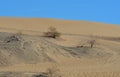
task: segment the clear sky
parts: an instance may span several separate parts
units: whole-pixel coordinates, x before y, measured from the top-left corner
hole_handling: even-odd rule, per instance
[[[99,22],[114,24],[120,24],[120,0],[0,0],[0,16],[24,17],[35,17],[40,18],[38,17],[47,18],[56,18],[61,19],[78,20],[83,20]]]

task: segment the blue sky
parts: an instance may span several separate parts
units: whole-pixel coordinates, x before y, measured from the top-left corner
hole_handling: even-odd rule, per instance
[[[60,19],[77,20],[83,20],[99,22],[114,24],[120,24],[120,0],[0,0],[0,16],[18,17],[29,17],[46,18],[56,18]]]

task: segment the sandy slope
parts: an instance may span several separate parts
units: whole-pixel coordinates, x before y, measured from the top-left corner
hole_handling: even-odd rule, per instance
[[[104,24],[91,22],[79,21],[68,21],[62,20],[48,19],[44,19],[30,18],[32,19],[26,18],[5,18],[1,17],[0,20],[0,32],[1,30],[0,37],[0,71],[23,72],[44,72],[47,68],[55,66],[60,69],[60,72],[63,77],[119,77],[120,75],[119,64],[120,66],[120,41],[119,36],[120,30],[120,26],[114,25]],[[14,41],[9,43],[5,43],[4,40],[10,36],[15,35],[10,33],[11,32],[15,32],[22,31],[23,33],[40,35],[47,30],[48,26],[49,28],[51,26],[55,26],[59,32],[60,31],[62,34],[62,39],[51,39],[39,36],[23,35],[22,36],[22,40],[20,41]],[[95,44],[94,48],[91,49],[89,44],[88,41],[90,40],[96,40],[96,44]],[[83,45],[86,47],[81,48],[77,48],[78,45]],[[2,66],[5,65],[7,66]]]
[[[92,35],[107,36],[120,36],[119,34],[120,30],[120,27],[116,25],[104,24],[92,22],[80,21],[72,21],[68,20],[70,21],[64,20],[48,19],[31,18],[6,18],[1,17],[0,20],[0,27],[4,28],[8,28],[8,30],[10,30],[9,28],[17,29],[28,30],[39,31],[41,32],[46,31],[49,26],[55,26],[59,31],[63,33],[76,34],[83,34]]]

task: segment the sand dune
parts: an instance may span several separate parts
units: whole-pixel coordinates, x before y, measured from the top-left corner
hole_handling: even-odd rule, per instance
[[[39,31],[41,32],[46,31],[49,26],[55,26],[59,31],[63,33],[76,34],[81,34],[92,35],[107,36],[120,36],[119,34],[120,30],[120,27],[117,25],[104,24],[100,23],[93,22],[81,21],[75,21],[65,20],[49,19],[32,18],[6,18],[1,17],[0,20],[0,27],[4,28],[8,28],[12,29],[10,28],[21,30],[28,30]]]
[[[120,26],[116,25],[105,24],[93,22],[80,21],[62,20],[50,19],[28,18],[9,18],[1,17],[0,20],[0,73],[0,77],[37,77],[37,76],[33,76],[33,72],[36,75],[36,73],[45,72],[47,68],[49,68],[55,66],[59,68],[60,70],[60,74],[64,77],[119,77],[120,75],[119,65],[120,63],[120,35],[119,37],[120,30]],[[51,26],[56,27],[59,32],[61,32],[61,38],[57,39],[54,39],[41,36],[43,32],[47,31],[47,29]],[[17,39],[14,37],[18,31],[22,31],[22,35]],[[95,44],[93,48],[90,47],[90,44],[91,43],[87,42],[92,40],[96,40]],[[84,46],[82,47],[77,47],[79,46]]]

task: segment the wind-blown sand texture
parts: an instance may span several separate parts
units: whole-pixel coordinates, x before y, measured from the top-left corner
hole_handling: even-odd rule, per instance
[[[118,25],[113,25],[100,23],[83,21],[60,20],[55,19],[23,18],[9,18],[1,17],[0,20],[0,77],[40,77],[35,75],[45,72],[49,68],[53,68],[51,69],[57,68],[60,70],[59,72],[62,77],[120,77],[120,33],[120,26]],[[50,38],[44,37],[42,35],[44,31],[45,33],[50,26],[54,27],[61,33],[61,37],[57,39]],[[96,40],[95,44],[93,48],[90,47],[90,45],[89,41],[91,41],[92,40]],[[14,35],[19,35],[19,32],[21,32],[19,39],[15,38]],[[82,47],[79,46],[84,46]]]

